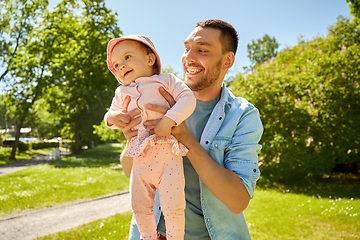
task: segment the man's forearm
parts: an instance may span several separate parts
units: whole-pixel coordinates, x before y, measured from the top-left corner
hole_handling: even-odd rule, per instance
[[[239,213],[243,211],[247,206],[250,200],[250,197],[244,185],[238,175],[234,172],[223,167],[213,160],[195,138],[192,135],[183,140],[182,142],[189,150],[187,156],[192,164],[194,168],[203,182],[216,197],[221,201],[234,213]]]

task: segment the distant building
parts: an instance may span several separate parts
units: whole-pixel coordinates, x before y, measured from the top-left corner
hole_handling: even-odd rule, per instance
[[[10,134],[13,139],[15,136],[15,129],[13,128],[11,129],[0,129],[0,131],[1,135],[2,135],[6,133]],[[31,128],[21,128],[20,133],[25,134],[29,133],[31,132]]]

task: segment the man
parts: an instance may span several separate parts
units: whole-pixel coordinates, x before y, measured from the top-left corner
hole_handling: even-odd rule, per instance
[[[253,195],[257,180],[260,174],[258,167],[258,158],[257,154],[261,148],[259,144],[263,129],[258,110],[245,99],[233,96],[231,92],[226,88],[223,82],[227,70],[231,68],[234,63],[238,41],[237,32],[230,24],[220,20],[205,20],[197,24],[184,43],[185,49],[182,59],[184,70],[184,81],[193,92],[197,100],[197,105],[193,114],[182,124],[173,128],[172,133],[178,140],[188,148],[188,153],[184,160],[186,206],[185,215],[185,240],[214,239],[224,240],[251,239],[248,230],[243,213]],[[136,134],[131,128],[140,122],[135,112],[129,112],[128,126],[119,126],[123,131],[126,137],[130,138]],[[158,231],[161,239],[165,239],[166,232],[159,205],[155,205],[154,211],[158,221]],[[121,160],[126,176],[131,173],[132,161],[121,156]],[[129,239],[139,239],[135,220],[131,227]],[[149,104],[148,109],[160,112],[166,112],[167,108]],[[174,103],[172,97],[161,88],[160,91],[170,104]],[[144,126],[152,126],[156,125],[156,120],[146,122]]]

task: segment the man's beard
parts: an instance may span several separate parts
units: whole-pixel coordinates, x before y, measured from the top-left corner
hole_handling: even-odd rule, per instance
[[[193,91],[200,91],[205,89],[210,86],[219,78],[221,66],[222,66],[222,59],[220,59],[218,63],[215,66],[213,71],[208,73],[201,79],[197,82],[190,85],[185,81],[188,87]],[[184,79],[186,80],[186,76],[184,76]]]

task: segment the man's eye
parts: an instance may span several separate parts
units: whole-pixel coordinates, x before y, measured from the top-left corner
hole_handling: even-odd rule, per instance
[[[128,56],[125,56],[125,60],[127,60],[132,57],[130,55],[126,55]]]

